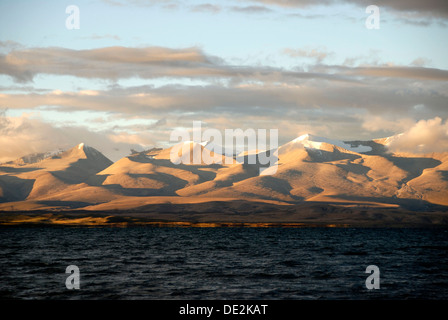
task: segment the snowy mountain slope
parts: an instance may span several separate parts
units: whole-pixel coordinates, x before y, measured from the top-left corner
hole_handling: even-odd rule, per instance
[[[13,162],[1,165],[0,168],[0,185],[4,197],[0,200],[4,202],[10,201],[11,197],[6,195],[13,194],[12,199],[22,200],[29,199],[38,199],[64,190],[68,190],[71,185],[75,185],[84,182],[93,175],[111,165],[112,162],[95,149],[81,144],[66,151],[55,154],[51,154],[47,157],[36,162],[27,163]]]
[[[327,150],[329,145],[344,149],[352,152],[363,153],[372,151],[372,148],[368,146],[358,144],[358,145],[349,142],[345,142],[338,140],[330,139],[309,134],[305,134],[289,142],[289,144],[302,144],[306,148],[322,150]]]
[[[255,201],[267,201],[284,203],[321,202],[364,205],[403,206],[423,210],[429,205],[448,205],[448,152],[428,155],[396,154],[387,151],[387,144],[392,138],[367,141],[343,141],[308,135],[303,135],[271,151],[275,160],[272,167],[267,169],[260,175],[260,163],[248,164],[247,157],[263,155],[263,151],[247,152],[239,163],[234,158],[208,152],[207,143],[186,142],[166,149],[156,148],[127,156],[114,163],[105,158],[100,152],[83,144],[33,163],[12,163],[0,165],[0,203],[0,210],[7,210],[11,203],[36,208],[47,204],[57,208],[67,206],[85,208],[97,208],[99,203],[110,209],[114,203],[120,203],[120,208],[134,208],[139,205],[176,199],[176,203],[187,203],[209,201],[220,199]],[[203,155],[219,160],[212,164]]]

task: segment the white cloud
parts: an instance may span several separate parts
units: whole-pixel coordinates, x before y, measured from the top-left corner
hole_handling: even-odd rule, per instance
[[[299,49],[295,49],[287,48],[283,50],[283,53],[291,57],[296,58],[298,57],[315,59],[316,63],[321,63],[323,60],[332,55],[333,55],[333,52],[329,52],[326,48],[316,48],[308,49],[310,48]]]
[[[392,141],[388,148],[392,151],[397,152],[425,153],[438,152],[448,152],[448,120],[443,121],[440,117],[436,117],[428,120],[420,120],[402,134]]]
[[[125,156],[130,154],[130,149],[143,150],[143,148],[153,145],[150,133],[144,134],[133,134],[109,131],[94,132],[84,127],[74,126],[55,127],[39,118],[35,118],[32,114],[23,114],[17,117],[10,117],[3,114],[0,117],[0,163],[13,160],[28,154],[72,148],[82,142],[98,150],[111,160],[115,161]]]
[[[363,121],[362,128],[370,132],[376,132],[380,131],[389,132],[403,132],[416,122],[411,118],[389,119],[383,116],[377,115],[370,115],[362,117]]]

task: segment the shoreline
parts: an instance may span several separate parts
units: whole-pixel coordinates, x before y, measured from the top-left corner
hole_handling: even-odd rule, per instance
[[[282,227],[296,228],[311,227],[338,227],[342,228],[353,227],[397,228],[416,227],[437,227],[448,228],[448,209],[444,207],[434,207],[429,210],[412,209],[400,207],[356,206],[341,205],[341,203],[308,202],[297,204],[281,205],[240,201],[221,202],[213,202],[186,204],[159,204],[145,205],[144,207],[108,210],[62,209],[20,210],[14,211],[0,211],[0,226],[50,226],[125,227],[139,226],[160,227]]]
[[[0,228],[17,227],[85,227],[123,228],[140,227],[160,228],[164,227],[175,228],[444,228],[448,229],[448,223],[425,221],[403,221],[399,222],[367,220],[359,221],[342,221],[338,219],[330,221],[283,221],[279,220],[275,221],[258,220],[246,221],[225,221],[209,218],[204,221],[180,219],[171,219],[171,220],[129,216],[105,215],[94,215],[96,214],[78,216],[74,215],[69,216],[62,214],[30,214],[6,215],[0,213]]]

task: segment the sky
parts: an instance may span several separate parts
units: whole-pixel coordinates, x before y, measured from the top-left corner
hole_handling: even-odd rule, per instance
[[[170,146],[170,132],[180,128],[191,129],[194,121],[202,121],[203,128],[226,129],[278,129],[280,145],[306,133],[342,140],[365,140],[402,134],[404,151],[448,151],[448,3],[444,0],[380,0],[376,1],[352,0],[232,0],[222,1],[200,0],[75,0],[65,1],[43,0],[0,1],[0,163],[31,153],[70,148],[82,142],[97,149],[115,161],[135,150]],[[73,11],[66,11],[72,4],[79,9],[79,19],[74,20]],[[379,10],[379,17],[365,8],[375,4]],[[367,28],[366,23],[370,16],[379,28]]]

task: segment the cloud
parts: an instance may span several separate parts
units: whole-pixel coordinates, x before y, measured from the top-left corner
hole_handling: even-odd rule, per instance
[[[66,75],[89,79],[96,78],[115,80],[130,78],[151,79],[161,79],[170,85],[154,85],[124,86],[118,82],[102,89],[82,87],[72,91],[62,90],[56,87],[49,90],[33,88],[32,83],[0,87],[0,108],[19,110],[50,110],[62,112],[92,111],[97,120],[102,113],[105,119],[111,116],[121,118],[123,122],[116,127],[110,126],[100,132],[93,121],[85,123],[86,138],[106,139],[104,145],[127,141],[129,145],[146,142],[167,142],[170,128],[191,123],[193,120],[214,121],[219,118],[230,128],[243,127],[250,117],[252,125],[262,125],[266,128],[288,128],[285,123],[290,122],[303,128],[320,128],[316,135],[336,132],[345,138],[350,138],[350,133],[357,132],[368,134],[392,134],[399,128],[404,130],[418,119],[439,117],[448,118],[446,103],[448,96],[448,70],[422,67],[423,60],[415,60],[412,66],[382,65],[376,63],[368,65],[330,65],[322,63],[333,53],[320,48],[306,48],[290,49],[286,54],[312,59],[306,70],[299,67],[287,69],[260,65],[231,65],[218,56],[212,56],[197,48],[174,49],[159,47],[130,48],[126,47],[109,47],[85,50],[76,50],[52,47],[48,48],[17,48],[0,55],[0,73],[8,74],[22,81],[31,80],[38,75]],[[141,120],[148,119],[148,123],[135,125],[129,120],[138,116]],[[295,131],[289,128],[283,138]],[[69,133],[72,126],[64,125]],[[185,79],[194,79],[200,81],[190,82]],[[25,123],[33,123],[34,117]],[[138,134],[145,139],[139,141]],[[80,142],[72,140],[74,146]],[[61,134],[51,131],[56,136]]]
[[[197,48],[173,49],[158,47],[134,48],[117,46],[86,50],[75,50],[57,47],[45,48],[34,48],[19,50],[13,50],[6,54],[0,54],[0,73],[9,75],[19,82],[31,81],[36,74],[72,75],[77,77],[114,79],[135,77],[152,78],[166,76],[181,76],[185,74],[193,74],[199,70],[205,73],[207,68],[216,64],[216,58],[204,54]]]
[[[102,0],[107,4],[114,6],[134,6],[143,7],[160,6],[167,9],[174,9],[187,8],[192,11],[218,13],[226,8],[231,11],[250,14],[261,14],[274,12],[273,7],[309,9],[318,6],[332,6],[349,4],[363,9],[372,4],[377,5],[380,9],[385,8],[396,16],[398,22],[412,25],[425,27],[435,23],[443,27],[447,27],[445,21],[448,17],[448,7],[445,0],[429,0],[425,1],[415,0],[377,0],[373,4],[371,0],[261,0],[239,0],[239,3],[249,4],[245,6],[223,6],[212,3],[200,3],[193,6],[188,6],[183,2],[175,0]],[[289,13],[288,16],[307,18],[325,17],[325,15],[302,15],[302,13]]]
[[[179,2],[180,1],[174,0],[101,0],[105,3],[112,6],[127,6],[132,5],[130,6],[148,7],[156,5],[161,5],[168,8],[173,6],[177,6]]]
[[[44,106],[56,108],[60,111],[90,110],[117,114],[126,119],[135,115],[153,119],[169,118],[177,115],[188,114],[196,116],[225,113],[233,114],[234,117],[261,115],[270,116],[275,121],[282,119],[303,117],[304,113],[322,117],[326,114],[331,115],[325,119],[333,122],[332,113],[337,111],[341,114],[349,114],[388,115],[401,117],[405,114],[412,118],[421,116],[421,111],[413,107],[417,105],[425,105],[425,116],[448,116],[446,105],[448,86],[447,82],[428,82],[403,79],[373,79],[369,78],[355,82],[346,81],[333,81],[317,77],[299,81],[295,79],[288,82],[267,81],[258,83],[240,83],[225,85],[206,84],[196,85],[175,84],[156,87],[148,85],[129,87],[114,86],[107,90],[82,90],[74,92],[56,90],[49,92],[31,92],[0,94],[0,106],[16,109],[32,109]]]
[[[415,59],[411,62],[412,67],[413,66],[420,67],[424,67],[426,65],[430,64],[431,60],[427,58],[421,57],[419,57]]]
[[[204,2],[206,3],[199,3],[194,5],[190,5],[184,2],[173,0],[101,0],[104,2],[112,6],[131,6],[148,7],[157,5],[161,5],[163,8],[170,9],[186,9],[193,12],[197,12],[212,13],[214,14],[222,12],[225,10],[228,11],[241,13],[248,14],[261,14],[273,12],[275,11],[265,6],[259,5],[233,6],[229,5],[226,6],[225,4],[218,1],[219,4]]]
[[[7,52],[18,49],[23,49],[24,47],[23,45],[17,42],[11,40],[7,40],[5,41],[0,41],[0,52],[6,51]]]
[[[352,67],[341,65],[324,65],[320,64],[313,66],[307,71],[297,69],[291,70],[266,66],[236,66],[228,64],[220,57],[209,55],[195,47],[190,48],[176,49],[161,47],[154,47],[134,48],[116,46],[85,50],[76,50],[56,47],[13,50],[5,54],[0,54],[0,74],[12,76],[17,82],[30,82],[38,74],[67,75],[89,79],[105,79],[115,81],[119,79],[124,79],[138,77],[144,79],[169,78],[202,79],[206,80],[223,79],[230,79],[235,82],[250,81],[298,83],[303,80],[312,79],[323,79],[335,81],[359,82],[358,77],[388,77],[444,81],[448,80],[448,71],[435,68],[377,65]],[[291,56],[301,56],[313,58],[319,63],[333,53],[320,49],[286,49],[285,53]]]
[[[157,120],[157,121],[149,126],[148,125],[148,129],[151,129],[166,125],[167,123],[167,122],[166,118],[164,118]]]
[[[51,106],[58,107],[61,111],[68,110],[91,110],[134,115],[161,114],[180,112],[218,112],[222,110],[232,111],[237,114],[251,114],[262,111],[266,113],[275,112],[280,109],[292,109],[323,108],[344,109],[349,106],[353,108],[365,109],[380,113],[389,111],[399,113],[405,112],[416,104],[423,104],[430,107],[429,112],[446,113],[446,96],[441,93],[428,91],[416,88],[403,91],[403,87],[378,87],[374,82],[370,85],[330,84],[324,81],[318,81],[299,85],[267,84],[257,84],[229,87],[213,85],[201,86],[171,85],[159,87],[145,86],[126,88],[117,88],[106,91],[95,91],[95,94],[82,92],[64,92],[8,94],[0,94],[0,105],[13,109],[30,109],[42,106]]]
[[[7,117],[3,111],[0,115],[0,163],[14,160],[22,156],[30,154],[71,148],[82,142],[100,151],[107,157],[113,161],[130,154],[130,149],[142,150],[146,147],[154,143],[151,138],[150,132],[139,134],[132,134],[120,132],[104,131],[95,132],[85,127],[79,126],[67,126],[57,127],[31,114],[23,114],[17,117]]]
[[[200,12],[213,13],[217,13],[221,12],[221,8],[220,6],[206,3],[202,4],[201,4],[190,7],[190,10],[194,12]]]
[[[241,0],[245,1],[285,7],[296,7],[301,8],[319,5],[326,5],[326,6],[346,3],[364,7],[364,8],[369,5],[374,4],[380,7],[384,7],[392,9],[399,12],[415,12],[424,13],[430,16],[448,18],[448,7],[445,0],[429,0],[425,1],[415,0],[376,0],[373,4],[371,0],[321,0],[317,1],[313,0]]]
[[[320,63],[325,59],[334,54],[331,52],[329,52],[325,49],[298,49],[284,48],[283,53],[289,56],[294,58],[299,57],[310,58],[315,59],[315,62]]]
[[[425,1],[415,0],[378,0],[374,3],[378,6],[382,7],[381,6],[393,9],[399,12],[411,12],[418,13],[422,16],[425,15],[435,17],[441,17],[445,19],[448,18],[448,7],[446,1],[442,0],[429,0]],[[348,2],[364,6],[368,5],[369,0],[347,0]]]
[[[285,7],[300,7],[298,8],[318,5],[327,5],[337,2],[334,0],[323,0],[319,1],[309,0],[240,0],[243,2],[251,2],[262,3],[267,5],[271,5]]]
[[[231,11],[236,12],[250,14],[261,14],[273,12],[273,10],[268,8],[264,6],[253,5],[251,6],[234,6],[230,8]]]
[[[393,140],[389,146],[389,150],[396,152],[425,153],[438,152],[448,152],[448,120],[443,121],[440,117],[436,117],[428,120],[420,120],[407,130]]]
[[[405,24],[420,27],[427,27],[433,25],[445,28],[448,27],[448,7],[445,0],[430,0],[426,1],[414,0],[378,0],[373,2],[370,0],[321,0],[317,1],[311,0],[240,0],[240,2],[253,3],[273,7],[282,7],[288,9],[300,8],[303,11],[311,11],[314,7],[319,6],[335,7],[339,5],[344,5],[348,4],[359,8],[360,14],[364,14],[365,8],[370,5],[375,5],[379,7],[381,12],[388,12],[394,16],[394,21],[399,24]],[[304,15],[301,12],[288,15],[302,18],[311,18],[314,16]]]
[[[397,130],[401,132],[406,130],[410,127],[415,123],[413,119],[408,117],[404,118],[393,118],[389,119],[383,115],[373,115],[369,114],[369,115],[359,118],[363,120],[362,128],[370,132],[397,132]]]
[[[316,65],[310,67],[309,72],[313,73],[338,74],[342,80],[342,76],[358,77],[360,76],[368,78],[401,78],[419,80],[423,80],[448,81],[448,70],[433,68],[429,68],[421,66],[406,66],[384,65],[362,65],[353,67],[344,65]]]
[[[110,34],[99,35],[95,33],[89,36],[80,37],[83,39],[99,40],[106,39],[111,39],[116,40],[118,41],[122,39],[119,36]]]
[[[395,78],[401,78],[416,79],[427,80],[448,81],[448,71],[435,68],[414,67],[400,66],[389,66],[387,67],[358,67],[351,69],[346,69],[346,74],[360,75],[365,76]]]

